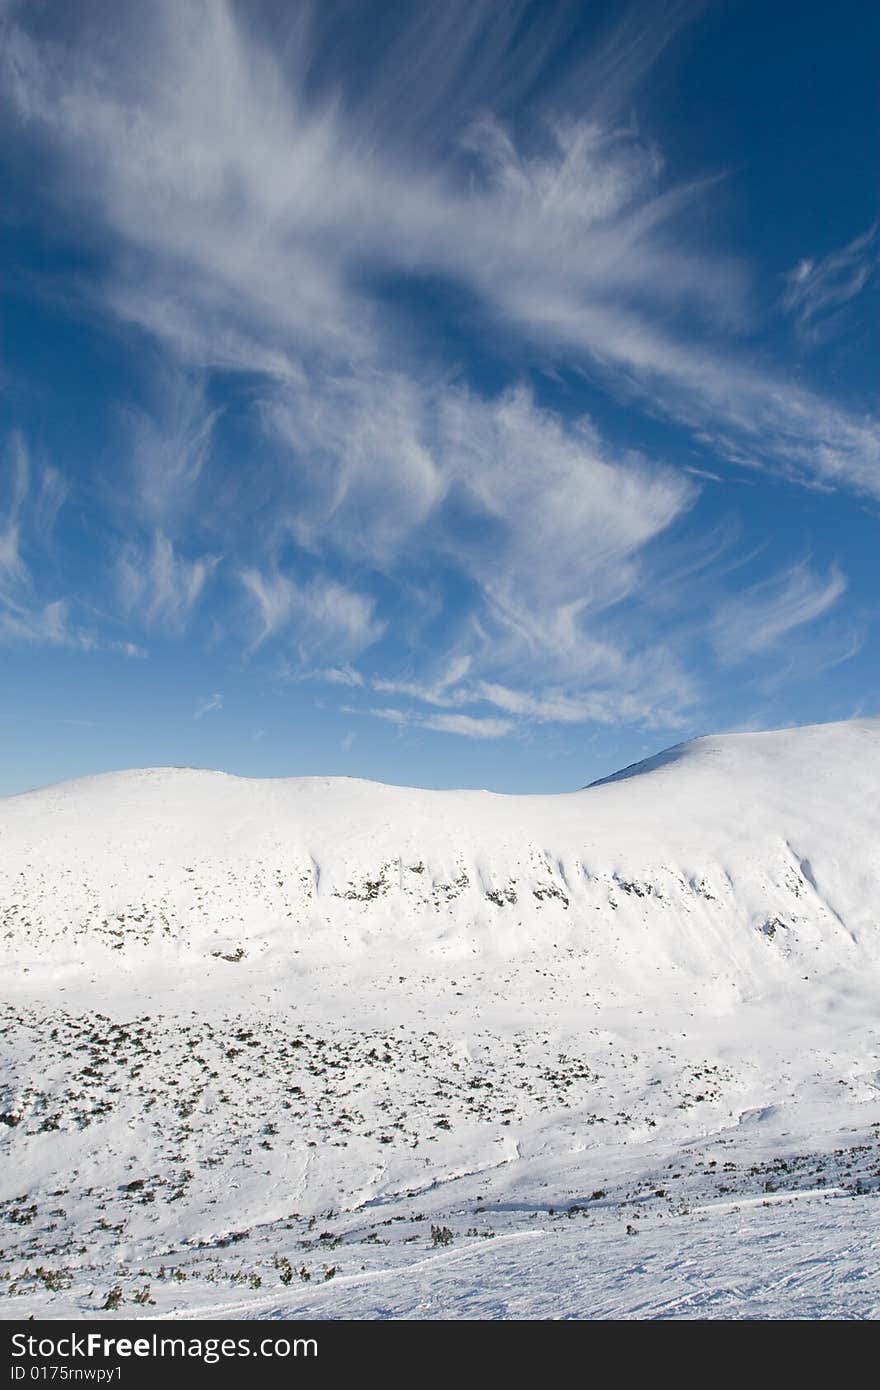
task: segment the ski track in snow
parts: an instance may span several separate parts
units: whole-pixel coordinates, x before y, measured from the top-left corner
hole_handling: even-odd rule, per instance
[[[545,797],[426,792],[339,779],[252,782],[215,773],[168,769],[111,774],[0,801],[0,932],[3,956],[0,1220],[0,1313],[8,1317],[106,1316],[584,1318],[877,1317],[880,1306],[876,1220],[880,1187],[880,1060],[877,1047],[880,970],[880,720],[694,741],[578,794]]]

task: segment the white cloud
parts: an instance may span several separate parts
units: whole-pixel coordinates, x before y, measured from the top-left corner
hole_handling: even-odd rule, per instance
[[[57,470],[45,464],[38,466],[33,463],[27,443],[20,431],[13,431],[5,446],[10,465],[0,473],[5,473],[7,481],[5,488],[0,483],[0,582],[7,583],[26,578],[27,568],[22,547],[26,541],[35,552],[44,552],[50,545],[57,515],[67,496],[68,487]]]
[[[473,695],[457,688],[469,670],[474,679],[504,672],[513,680],[529,679],[538,667],[546,680],[632,679],[619,645],[593,630],[601,615],[625,598],[637,596],[643,582],[643,551],[689,509],[698,492],[690,479],[631,455],[614,456],[586,419],[567,424],[537,406],[528,392],[516,389],[491,402],[461,388],[418,388],[393,374],[372,373],[349,390],[324,393],[319,380],[293,402],[280,388],[266,417],[274,436],[284,442],[290,502],[279,501],[275,517],[306,547],[323,548],[344,562],[359,556],[405,585],[412,570],[431,559],[463,578],[472,597],[470,611],[444,647],[434,644],[431,677],[391,675],[371,680],[375,689],[444,707],[459,705]],[[248,574],[262,620],[259,641],[289,620],[295,591],[281,574]],[[280,412],[289,412],[290,430],[279,430]]]
[[[128,542],[117,560],[116,574],[119,599],[125,613],[136,618],[148,628],[160,629],[177,636],[186,629],[193,611],[218,560],[207,555],[191,561],[179,554],[170,538],[157,529],[148,544]]]
[[[0,577],[4,577],[7,581],[20,575],[23,565],[20,553],[20,537],[21,511],[28,493],[29,481],[29,460],[24,442],[19,434],[14,434],[7,445],[10,456],[9,482],[4,507],[0,514]]]
[[[617,724],[623,723],[673,726],[680,721],[683,711],[695,704],[696,694],[693,682],[676,672],[676,679],[654,682],[646,674],[640,688],[628,689],[626,680],[616,687],[600,687],[576,694],[550,689],[535,694],[511,689],[494,682],[481,682],[474,690],[475,698],[492,704],[505,711],[536,722]],[[634,684],[632,673],[628,673],[629,681]]]
[[[317,549],[329,543],[348,553],[359,552],[374,563],[387,565],[444,499],[448,484],[431,444],[432,393],[399,372],[362,368],[344,375],[311,373],[292,383],[279,383],[263,401],[263,418],[267,431],[283,448],[284,469],[293,477],[295,502],[286,512],[286,525],[300,545]],[[285,495],[283,474],[279,490]]]
[[[426,717],[421,722],[423,726],[431,730],[473,738],[496,738],[505,736],[514,729],[513,722],[509,720],[467,716],[463,714],[439,714]]]
[[[332,579],[318,577],[301,586],[279,571],[264,573],[250,567],[241,571],[239,577],[255,611],[259,626],[251,645],[257,647],[286,628],[303,661],[323,651],[329,651],[340,657],[354,657],[380,638],[384,625],[374,618],[375,602],[372,597],[355,592]]]
[[[847,587],[847,579],[835,565],[824,578],[805,563],[801,563],[753,586],[736,597],[728,600],[719,607],[712,627],[712,639],[722,663],[732,665],[773,650],[788,633],[825,615],[838,601]]]
[[[88,646],[92,644],[84,637],[72,634],[69,627],[69,603],[65,600],[55,600],[44,605],[19,601],[9,594],[1,593],[0,598],[0,638],[6,641],[21,641],[52,645]]]
[[[446,733],[475,739],[504,737],[513,731],[515,726],[512,720],[475,717],[462,714],[436,714],[424,715],[391,707],[387,708],[373,708],[368,711],[372,716],[402,726],[414,726],[432,731]]]
[[[457,687],[459,682],[466,676],[472,664],[472,656],[461,655],[453,658],[430,684],[420,681],[401,679],[375,678],[370,683],[373,689],[381,693],[403,695],[425,703],[441,706],[459,705],[468,698],[467,691]]]
[[[123,411],[130,482],[118,504],[126,515],[134,514],[146,524],[167,531],[186,523],[194,504],[197,488],[209,456],[218,413],[207,406],[202,384],[171,371],[162,376],[156,389],[157,401],[151,410],[129,407]]]
[[[504,673],[509,681],[531,681],[535,673],[574,685],[573,708],[626,718],[669,720],[694,699],[693,687],[668,657],[663,671],[650,653],[626,657],[619,629],[610,638],[595,629],[602,616],[627,597],[637,599],[645,583],[643,551],[689,510],[698,493],[692,480],[632,455],[614,456],[587,419],[567,424],[536,405],[528,392],[518,389],[489,402],[461,388],[436,390],[408,385],[406,421],[414,468],[390,465],[385,440],[398,437],[398,381],[374,373],[368,391],[362,379],[344,407],[336,390],[325,397],[318,382],[289,415],[307,422],[299,435],[284,435],[293,511],[290,528],[302,543],[318,548],[320,536],[338,557],[362,556],[397,578],[430,557],[463,577],[472,596],[470,613],[451,635],[449,648],[434,643],[431,677],[391,675],[371,679],[372,688],[443,708],[475,701],[474,681]],[[262,617],[261,641],[288,621],[294,592],[284,576],[260,573],[248,577]],[[587,698],[582,688],[599,680],[602,687]],[[645,671],[654,678],[653,707]],[[279,418],[275,409],[269,416],[274,432]]]
[[[829,320],[847,303],[861,293],[877,269],[878,259],[877,236],[878,229],[876,224],[842,248],[818,259],[805,258],[787,274],[783,306],[794,315],[804,336],[817,338],[827,331]]]
[[[628,658],[616,649],[607,649],[604,665],[596,667],[591,678],[569,688],[545,686],[529,690],[490,680],[457,680],[453,685],[442,680],[432,685],[403,680],[375,679],[369,683],[378,692],[401,695],[420,703],[454,709],[490,704],[520,723],[605,724],[631,723],[654,727],[676,727],[699,701],[700,691],[694,680],[682,670],[669,651],[656,646]],[[382,712],[384,717],[419,722],[435,717],[396,710]]]
[[[223,697],[220,693],[215,693],[198,706],[194,714],[194,719],[200,719],[209,712],[218,711],[223,709]]]
[[[348,666],[326,668],[316,671],[315,676],[327,682],[355,687],[363,686],[364,678],[355,668]]]
[[[386,370],[408,360],[362,273],[447,275],[471,292],[474,308],[534,348],[585,364],[709,437],[724,454],[877,495],[877,425],[804,389],[770,367],[753,368],[746,350],[717,345],[746,321],[748,277],[740,265],[706,252],[687,234],[689,210],[711,194],[711,183],[665,189],[658,151],[620,120],[623,105],[677,26],[669,12],[649,26],[631,14],[556,92],[557,106],[572,113],[537,126],[527,150],[495,116],[474,117],[479,107],[505,110],[505,92],[525,89],[549,55],[516,43],[517,25],[490,6],[450,6],[400,19],[391,52],[433,57],[403,90],[390,55],[356,76],[342,66],[313,79],[330,52],[343,64],[351,28],[339,12],[297,10],[277,59],[252,13],[216,0],[184,6],[166,2],[120,12],[135,34],[130,68],[105,36],[87,26],[79,40],[88,52],[47,47],[13,25],[5,49],[7,88],[21,122],[67,153],[63,167],[100,225],[124,250],[106,287],[105,305],[141,322],[189,361],[267,374],[290,388],[289,410],[278,407],[280,426],[315,454],[316,473],[339,440],[314,431],[307,407],[314,386],[347,417],[379,368],[398,405],[386,410],[381,448],[387,473],[372,472],[366,489],[355,443],[324,498],[325,510],[367,505],[376,548],[393,538],[397,522],[381,505],[402,473],[405,525],[437,500],[438,480],[411,424],[406,380]],[[836,265],[806,263],[790,293],[825,302],[849,293],[860,278],[856,242]],[[418,143],[428,111],[441,144]],[[476,84],[478,73],[492,74],[493,87]],[[686,311],[695,322],[688,333],[679,326]]]
[[[390,462],[386,440],[395,438],[399,418],[395,380],[375,375],[368,391],[358,382],[356,410],[341,409],[335,391],[325,397],[318,384],[290,416],[308,421],[298,437],[285,437],[290,481],[289,527],[305,546],[320,543],[343,559],[359,555],[395,575],[432,555],[464,576],[475,598],[469,636],[438,661],[430,693],[423,680],[396,679],[381,688],[442,704],[451,702],[443,687],[457,683],[467,666],[515,669],[540,661],[549,674],[581,676],[614,661],[612,645],[588,631],[594,617],[639,589],[642,551],[686,512],[698,494],[691,480],[631,455],[617,457],[605,447],[587,419],[567,425],[535,404],[528,392],[518,389],[489,402],[461,388],[436,390],[408,388],[407,424],[414,463]],[[286,580],[256,578],[266,635],[287,615],[290,595]]]
[[[67,486],[56,468],[35,465],[22,433],[14,432],[7,443],[9,466],[6,472],[7,486],[0,494],[0,641],[66,646],[83,650],[122,649],[124,645],[98,638],[96,634],[77,626],[71,619],[71,600],[66,597],[49,599],[39,593],[34,578],[32,562],[44,559],[52,546],[52,534],[57,515],[67,495]]]
[[[149,655],[144,648],[131,642],[111,639],[74,623],[71,617],[71,602],[66,599],[58,599],[45,603],[32,599],[22,600],[7,592],[0,591],[0,643],[24,643],[62,647],[85,652],[115,652],[130,658],[142,659]]]
[[[253,640],[253,645],[258,646],[285,625],[292,613],[295,590],[291,582],[280,574],[265,575],[254,569],[241,570],[239,578],[257,611],[260,627]]]
[[[242,484],[263,469],[263,545],[239,568],[256,646],[282,635],[303,667],[318,659],[338,683],[359,683],[346,664],[379,640],[386,621],[363,573],[396,583],[401,607],[421,588],[441,610],[447,579],[463,615],[417,649],[409,670],[371,684],[442,712],[377,711],[380,717],[500,736],[517,720],[674,722],[698,697],[671,644],[648,642],[632,615],[650,590],[653,548],[690,509],[698,493],[693,478],[607,446],[590,420],[562,421],[521,388],[487,399],[427,358],[418,325],[391,314],[375,283],[437,276],[463,294],[473,321],[524,362],[577,367],[632,401],[685,423],[703,449],[742,466],[772,468],[804,481],[880,495],[876,423],[752,360],[736,336],[749,322],[749,276],[743,267],[698,245],[690,229],[712,182],[669,188],[658,150],[631,125],[630,95],[674,30],[667,8],[645,28],[629,13],[582,70],[567,72],[547,115],[525,131],[504,118],[558,49],[564,6],[542,46],[517,45],[517,6],[419,5],[369,64],[345,48],[349,31],[334,7],[280,7],[270,22],[289,25],[285,44],[266,42],[262,8],[159,0],[120,9],[120,27],[82,27],[66,49],[30,38],[23,8],[1,58],[19,135],[44,141],[56,155],[57,194],[112,252],[99,298],[104,309],[157,339],[173,363],[153,411],[129,416],[135,517],[154,537],[126,543],[116,571],[124,608],[150,626],[183,631],[216,562],[182,557],[176,527],[202,496],[216,421],[202,373],[240,372],[265,430],[257,452],[239,462]],[[761,650],[835,601],[835,582],[797,571],[720,609],[712,637],[726,662],[757,641]],[[856,242],[844,264],[802,267],[791,309],[812,320],[858,284]],[[280,562],[293,542],[324,575],[298,583]],[[0,562],[19,563],[17,521],[0,533]],[[510,717],[478,720],[462,709],[481,702]],[[241,521],[233,505],[221,520],[233,542]]]
[[[573,675],[593,668],[599,651],[586,626],[590,617],[621,601],[639,586],[639,553],[688,509],[697,494],[690,482],[673,472],[652,467],[636,457],[616,457],[605,448],[587,420],[569,427],[537,408],[526,393],[518,390],[489,405],[462,394],[445,399],[442,414],[445,448],[459,493],[475,524],[451,528],[445,544],[481,588],[485,598],[484,626],[494,634],[497,662],[517,663],[527,656]]]

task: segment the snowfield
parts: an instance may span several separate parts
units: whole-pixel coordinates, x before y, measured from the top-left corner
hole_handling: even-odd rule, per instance
[[[159,768],[93,777],[0,801],[0,916],[3,968],[3,1077],[0,1092],[0,1307],[6,1317],[122,1316],[349,1317],[871,1317],[880,1315],[880,1055],[880,719],[694,740],[578,793],[542,797],[423,791],[343,779],[245,780],[214,772]]]

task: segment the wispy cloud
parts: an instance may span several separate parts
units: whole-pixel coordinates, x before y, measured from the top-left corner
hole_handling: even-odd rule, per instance
[[[515,726],[512,720],[476,717],[460,714],[422,714],[391,707],[369,709],[372,716],[400,726],[413,726],[436,732],[445,733],[475,739],[492,739],[504,737],[512,732]]]
[[[830,611],[845,591],[848,579],[833,565],[825,577],[811,569],[807,563],[801,563],[753,586],[738,596],[723,603],[717,612],[712,631],[713,640],[720,659],[729,666],[772,650],[790,632],[816,620]]]
[[[454,658],[442,669],[431,683],[402,679],[376,678],[369,683],[376,692],[406,696],[425,703],[440,706],[448,706],[462,703],[467,697],[460,684],[471,668],[472,658],[468,655],[461,655]]]
[[[523,722],[677,724],[701,699],[681,641],[651,630],[644,617],[658,590],[658,552],[699,503],[699,479],[718,482],[732,465],[880,497],[880,450],[875,419],[767,362],[754,365],[752,277],[734,257],[709,250],[695,232],[718,184],[714,175],[677,186],[631,114],[633,94],[695,5],[628,8],[577,65],[567,58],[578,6],[551,6],[536,29],[527,4],[457,3],[374,10],[365,26],[348,6],[238,7],[221,0],[158,0],[151,6],[119,5],[117,25],[101,26],[86,6],[60,43],[48,42],[23,6],[12,7],[1,64],[15,137],[50,155],[45,183],[66,208],[75,197],[79,227],[104,269],[89,282],[90,307],[143,332],[164,358],[140,407],[123,410],[126,493],[115,498],[121,546],[114,568],[118,599],[130,622],[174,635],[187,631],[220,561],[238,579],[238,606],[215,617],[218,628],[239,630],[250,652],[271,645],[295,673],[395,697],[395,707],[371,711],[384,720],[475,737],[502,737]],[[631,407],[684,426],[697,457],[678,469],[612,444],[588,417],[545,408],[525,384],[490,390],[436,348],[418,306],[438,282],[462,299],[474,336],[490,336],[506,381],[535,365],[576,371]],[[834,606],[846,580],[797,565],[699,618],[723,664],[769,650]],[[804,261],[787,281],[785,304],[807,330],[859,293],[877,254],[873,230],[825,260]],[[0,573],[22,576],[22,505],[14,475],[12,500],[0,517]],[[233,378],[244,402],[224,472],[218,462],[218,381]],[[18,591],[19,622],[50,634],[69,623],[67,600],[30,607]],[[351,666],[388,634],[398,649],[380,673]]]
[[[320,669],[312,673],[316,677],[330,683],[358,687],[363,686],[364,679],[360,672],[350,666],[332,667]]]
[[[0,479],[6,479],[5,489],[0,483],[0,579],[9,582],[26,574],[26,565],[23,547],[27,541],[35,551],[44,551],[50,543],[57,515],[67,496],[68,489],[58,470],[48,465],[34,466],[26,441],[20,431],[14,431],[5,443],[7,463],[0,471]]]
[[[117,560],[116,573],[119,600],[124,612],[148,628],[162,630],[170,635],[179,635],[185,631],[193,611],[217,562],[217,557],[202,557],[190,560],[179,554],[170,538],[157,529],[148,543],[128,542]]]
[[[784,307],[794,315],[803,336],[815,341],[826,334],[841,308],[861,293],[876,272],[878,264],[878,227],[876,223],[864,233],[852,240],[848,245],[821,258],[804,258],[785,277],[786,287],[782,302]]]
[[[7,466],[0,470],[0,480],[6,479],[6,489],[0,488],[0,641],[75,648],[81,650],[119,650],[128,655],[142,655],[142,650],[133,644],[106,638],[75,622],[72,616],[72,600],[67,596],[49,598],[34,579],[34,567],[50,554],[54,524],[67,495],[67,486],[58,471],[50,466],[34,464],[25,437],[15,431],[6,443]]]
[[[5,593],[0,598],[0,635],[7,641],[17,640],[52,645],[82,645],[87,644],[84,638],[72,634],[69,624],[69,603],[64,600],[56,600],[43,605],[24,603]]]
[[[255,569],[241,570],[239,578],[250,600],[259,625],[251,643],[256,647],[285,630],[304,661],[326,650],[342,657],[353,657],[378,640],[384,626],[374,618],[375,601],[370,597],[353,591],[330,578],[315,578],[304,584],[299,584],[281,572],[263,573]],[[336,668],[330,679],[338,679],[341,668]]]
[[[589,617],[621,601],[638,587],[640,552],[687,511],[697,495],[689,481],[669,470],[653,467],[634,456],[614,456],[586,419],[568,427],[535,405],[527,394],[517,390],[488,407],[462,395],[444,401],[443,424],[460,498],[479,524],[450,530],[448,549],[479,583],[485,596],[484,624],[494,631],[508,661],[525,652],[570,671],[592,667],[596,650],[584,625]]]
[[[223,697],[220,693],[215,693],[199,705],[194,713],[193,717],[197,720],[202,718],[205,714],[223,709]]]
[[[635,682],[629,672],[629,680],[574,694],[550,688],[534,693],[515,690],[493,682],[481,682],[475,688],[474,697],[527,720],[542,723],[595,723],[607,725],[625,723],[672,727],[681,722],[683,714],[697,703],[697,692],[694,681],[679,671],[657,672],[655,661],[653,670],[645,671],[642,682]]]
[[[423,682],[409,693],[443,704],[443,688],[454,683],[471,663],[484,671],[528,667],[540,661],[546,671],[573,677],[593,673],[598,659],[608,660],[611,647],[588,632],[591,619],[639,589],[641,552],[689,509],[698,493],[690,480],[631,455],[617,456],[604,445],[588,419],[568,424],[537,406],[528,392],[518,389],[489,402],[461,388],[435,392],[410,388],[407,421],[414,467],[389,465],[388,439],[394,440],[397,406],[384,378],[378,376],[367,394],[361,382],[353,411],[316,390],[292,412],[286,462],[295,481],[296,510],[289,524],[304,545],[330,544],[336,554],[359,556],[390,573],[432,555],[465,576],[475,599],[469,633],[457,636],[455,648],[437,656],[432,695]],[[284,580],[251,576],[268,635],[289,612],[290,588]],[[296,436],[292,421],[307,421]]]
[[[20,551],[20,515],[28,491],[29,471],[27,454],[21,436],[16,434],[7,446],[10,457],[9,479],[4,509],[0,515],[0,574],[7,578],[19,575],[22,567]]]
[[[452,711],[490,705],[511,717],[507,724],[613,724],[624,723],[675,728],[698,703],[701,694],[695,680],[682,669],[671,653],[661,648],[639,652],[636,658],[627,659],[620,650],[608,647],[589,677],[564,688],[543,685],[530,690],[493,680],[465,678],[471,666],[471,657],[454,664],[461,668],[447,679],[442,676],[433,684],[383,678],[370,680],[371,688],[378,692],[403,696],[414,702]],[[423,722],[436,716],[397,710],[383,711],[383,716]],[[442,727],[437,722],[425,727]]]
[[[150,410],[128,406],[122,413],[129,481],[124,493],[117,500],[117,506],[127,515],[135,514],[147,525],[168,531],[187,523],[196,500],[196,492],[210,453],[213,435],[219,412],[207,405],[203,384],[179,372],[165,372],[154,389],[155,400]]]
[[[22,601],[8,593],[0,592],[0,642],[33,644],[68,648],[84,652],[115,652],[130,658],[144,659],[148,654],[146,649],[134,642],[109,638],[72,620],[70,600],[59,599],[44,603],[37,601]]]
[[[398,72],[379,61],[355,82],[343,63],[353,27],[338,8],[298,12],[279,63],[258,26],[222,0],[183,7],[165,1],[145,12],[123,11],[137,31],[137,71],[130,73],[90,30],[89,64],[33,40],[22,26],[11,28],[5,58],[9,96],[24,126],[65,149],[67,174],[83,187],[95,218],[126,250],[106,284],[105,305],[139,321],[198,366],[232,366],[294,384],[309,362],[316,364],[323,394],[356,392],[361,373],[400,359],[400,346],[377,310],[370,275],[444,274],[475,294],[475,305],[509,333],[617,379],[699,433],[707,430],[719,452],[869,491],[878,490],[876,426],[764,367],[758,371],[735,345],[735,329],[748,322],[748,276],[734,261],[709,253],[688,236],[688,212],[711,193],[711,182],[665,187],[662,159],[621,117],[632,91],[687,13],[668,6],[653,26],[628,14],[578,73],[544,96],[550,112],[568,105],[566,118],[550,115],[525,144],[504,120],[503,85],[528,86],[547,59],[512,15],[484,5],[454,5],[402,15],[393,51],[438,55],[401,94]],[[840,266],[802,271],[801,304],[848,294],[862,275],[855,243]],[[437,121],[440,90],[447,95],[441,142],[428,162],[417,138],[428,110]],[[415,474],[405,401],[400,431],[388,440],[388,461]],[[421,496],[430,503],[436,480],[424,466]],[[492,70],[500,87],[482,90],[475,77]],[[488,97],[502,116],[478,113]]]
[[[510,720],[466,716],[462,714],[438,714],[429,716],[421,721],[423,726],[431,730],[473,738],[500,738],[511,732],[514,726]]]

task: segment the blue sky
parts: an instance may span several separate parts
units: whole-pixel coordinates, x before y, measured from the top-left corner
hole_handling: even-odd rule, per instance
[[[424,785],[548,791],[573,788],[658,748],[699,733],[845,718],[878,712],[878,301],[876,12],[860,3],[579,4],[229,3],[213,0],[57,4],[0,0],[0,241],[0,794],[103,769],[162,764],[212,766],[247,775],[343,774]]]

